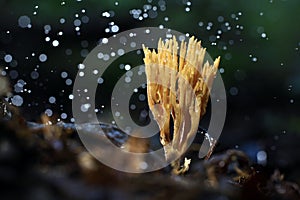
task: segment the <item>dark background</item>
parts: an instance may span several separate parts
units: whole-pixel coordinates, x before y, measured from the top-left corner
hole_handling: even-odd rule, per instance
[[[236,148],[244,150],[255,160],[257,152],[262,150],[268,153],[268,163],[286,172],[291,171],[288,175],[290,179],[300,182],[298,167],[300,163],[299,155],[300,149],[298,142],[300,129],[299,103],[300,87],[300,61],[299,57],[300,39],[299,13],[300,5],[299,0],[229,1],[216,0],[190,1],[185,0],[167,1],[146,0],[136,1],[100,1],[96,0],[82,1],[32,1],[0,0],[0,62],[11,81],[12,89],[21,79],[26,82],[21,93],[16,89],[13,95],[20,95],[24,101],[21,107],[23,114],[27,120],[37,121],[42,113],[47,109],[51,109],[58,119],[62,113],[67,114],[67,118],[61,120],[69,122],[72,116],[69,96],[72,92],[72,86],[64,83],[69,77],[73,82],[78,69],[77,65],[83,61],[87,53],[95,47],[103,37],[111,37],[114,33],[104,31],[110,28],[112,22],[119,27],[119,32],[134,28],[159,25],[196,36],[214,59],[221,55],[220,69],[227,93],[228,106],[227,118],[217,151],[229,148]],[[125,71],[118,69],[119,62],[133,66],[142,64],[142,55],[119,61],[115,66],[117,71],[110,73],[111,79],[116,81]],[[30,18],[31,28],[20,27],[19,21],[21,16],[26,16]],[[110,100],[108,94],[99,99],[99,109]],[[149,15],[141,20],[135,18],[133,13],[140,9],[141,14],[136,16]],[[80,31],[76,31],[74,23],[76,19],[81,19]],[[39,54],[47,54],[46,62],[39,62]],[[51,30],[46,35],[44,25],[51,25]],[[51,96],[56,97],[56,101],[53,105],[48,101]],[[56,47],[52,46],[52,40],[58,40],[60,44]],[[68,78],[61,78],[62,72],[68,72]],[[12,61],[6,62],[7,55],[12,55]],[[103,17],[103,12],[110,12],[110,17]],[[33,71],[38,72],[38,78],[33,80],[32,75],[37,75]],[[146,5],[151,5],[151,9],[145,11]],[[61,18],[65,18],[65,23],[60,23]],[[50,37],[50,42],[45,41],[45,37]],[[63,34],[59,35],[60,30]]]

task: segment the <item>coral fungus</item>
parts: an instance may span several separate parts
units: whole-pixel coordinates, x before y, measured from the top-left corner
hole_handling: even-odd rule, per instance
[[[158,44],[157,53],[155,50],[151,51],[147,47],[143,46],[145,57],[144,59],[147,79],[147,87],[148,103],[151,111],[160,128],[160,139],[161,143],[164,147],[166,159],[171,160],[178,159],[187,149],[191,143],[197,131],[200,119],[205,113],[211,87],[219,65],[220,57],[217,58],[212,65],[207,61],[205,62],[206,49],[201,47],[201,42],[191,37],[187,43],[182,40],[180,49],[175,37],[165,41],[159,40]],[[173,128],[171,126],[173,122]]]

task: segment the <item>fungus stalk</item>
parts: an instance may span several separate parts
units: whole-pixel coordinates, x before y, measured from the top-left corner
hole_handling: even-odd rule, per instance
[[[160,143],[164,146],[165,156],[167,160],[179,159],[181,155],[185,152],[191,143],[198,129],[200,119],[205,113],[211,87],[219,65],[220,57],[217,58],[211,66],[208,61],[204,63],[206,49],[201,47],[201,42],[194,39],[194,37],[190,38],[187,46],[186,42],[182,41],[179,47],[175,37],[165,41],[159,40],[158,44],[157,53],[155,50],[151,51],[147,47],[143,46],[143,50],[145,55],[144,61],[147,81],[147,94],[149,107],[160,128]]]

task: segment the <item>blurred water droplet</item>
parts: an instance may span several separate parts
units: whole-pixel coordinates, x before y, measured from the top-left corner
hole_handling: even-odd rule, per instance
[[[131,66],[128,64],[125,65],[125,70],[127,70],[127,71],[131,69]]]
[[[78,27],[79,26],[81,25],[81,20],[77,19],[76,18],[73,22],[74,26]]]
[[[51,117],[53,115],[53,111],[51,109],[47,109],[46,108],[45,113],[48,117]]]
[[[45,62],[47,59],[47,55],[45,54],[40,54],[39,59],[41,62]]]
[[[70,79],[68,79],[65,81],[66,85],[70,85],[68,86],[72,85],[73,81]]]
[[[31,78],[34,79],[38,79],[39,77],[39,73],[37,71],[33,71],[32,73],[31,71]]]
[[[78,69],[83,70],[81,69],[85,69],[85,65],[81,63],[79,64],[78,65]]]
[[[257,158],[257,163],[262,165],[266,165],[267,163],[267,153],[264,151],[262,150],[258,152],[256,156]]]
[[[105,17],[109,18],[110,17],[110,13],[106,11],[102,13],[102,16]]]
[[[49,103],[54,104],[56,102],[56,98],[52,96],[49,98]]]
[[[136,105],[132,104],[131,103],[130,108],[131,110],[135,110],[136,109]]]
[[[66,119],[67,118],[67,114],[66,113],[62,113],[61,115],[61,119]]]
[[[13,105],[17,106],[21,106],[23,103],[23,99],[20,95],[16,95],[12,97],[11,101]]]
[[[50,25],[46,25],[45,24],[44,29],[45,34],[48,34],[51,30],[51,26]]]
[[[8,63],[10,63],[12,60],[12,56],[10,54],[6,54],[4,57],[4,61]]]
[[[68,75],[68,73],[66,72],[62,72],[61,75],[62,78],[66,78]]]
[[[139,97],[140,102],[141,101],[145,101],[146,97],[144,94],[140,94]]]
[[[232,96],[236,96],[238,93],[238,88],[234,87],[231,87],[229,91]]]
[[[64,24],[65,23],[65,19],[64,18],[60,18],[60,20],[59,20],[61,24]]]
[[[59,41],[55,40],[52,42],[52,44],[55,48],[56,47],[59,45]]]
[[[125,77],[125,81],[126,83],[130,83],[131,82],[131,78],[129,77]]]
[[[99,78],[98,79],[98,84],[102,84],[104,81],[105,80],[101,77]]]
[[[29,24],[30,26],[31,20],[28,16],[24,15],[25,16],[20,16],[18,20],[18,23],[21,28],[28,28]]]
[[[83,112],[87,112],[91,106],[92,105],[88,103],[86,104],[81,105],[81,111]]]
[[[115,116],[118,117],[120,116],[120,112],[116,111],[118,112],[115,112]]]
[[[115,33],[119,31],[119,27],[117,25],[113,25],[111,28],[111,30],[114,34]]]
[[[108,39],[106,38],[102,38],[102,42],[103,44],[107,44],[108,43]]]

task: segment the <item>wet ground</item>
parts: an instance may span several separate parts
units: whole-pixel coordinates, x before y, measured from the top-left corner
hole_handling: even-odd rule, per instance
[[[186,156],[192,159],[190,169],[184,175],[173,175],[170,166],[154,172],[141,174],[130,174],[117,171],[102,164],[91,156],[83,146],[72,124],[61,123],[52,125],[44,123],[50,119],[44,116],[39,123],[27,122],[15,109],[9,111],[10,116],[2,117],[0,124],[1,139],[0,148],[0,166],[1,198],[8,199],[128,199],[251,199],[300,199],[300,188],[296,183],[286,179],[284,175],[299,180],[291,175],[295,174],[292,170],[282,174],[274,164],[254,162],[250,155],[245,152],[234,149],[227,149],[221,150],[217,148],[209,159],[198,159],[197,154],[197,143],[193,144]],[[126,134],[121,132],[114,126],[102,125],[103,130],[110,135],[110,139],[118,146],[125,144],[128,140],[119,134]],[[82,125],[81,129],[87,129],[88,134],[93,134],[89,125]],[[134,164],[132,160],[124,164]],[[104,133],[98,137],[106,137]]]

